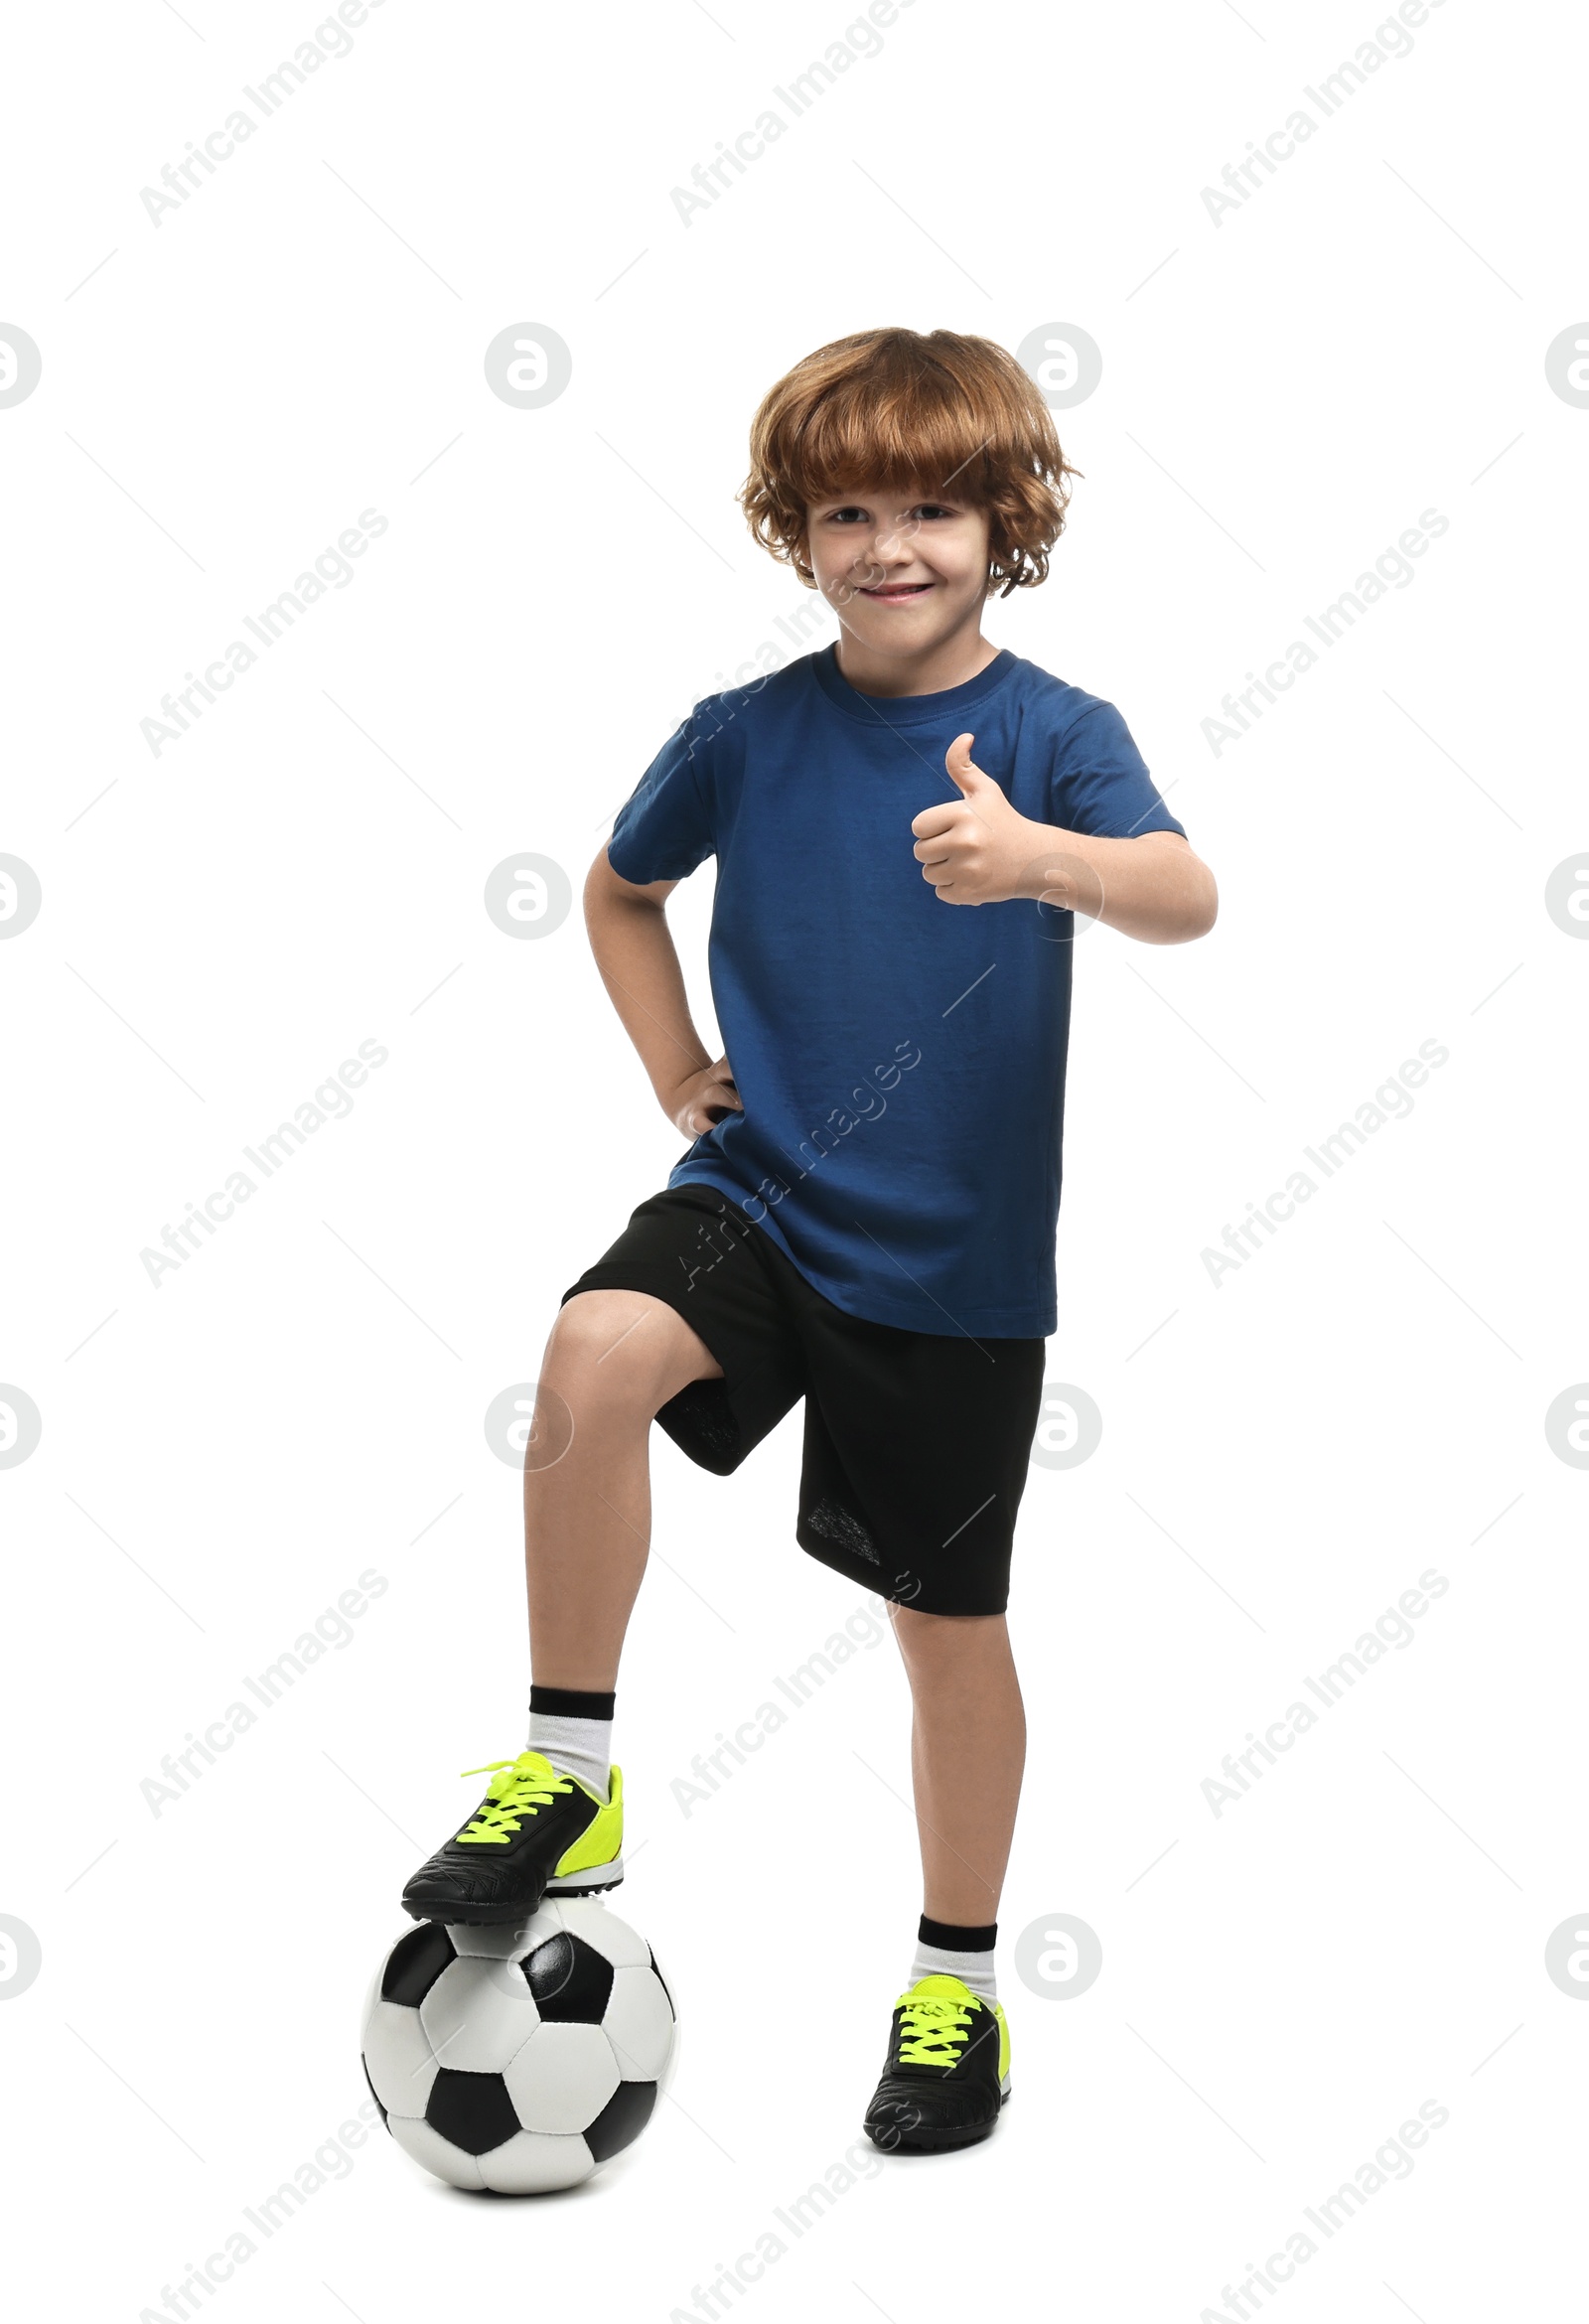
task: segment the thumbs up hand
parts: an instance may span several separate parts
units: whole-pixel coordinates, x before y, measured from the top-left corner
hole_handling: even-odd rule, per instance
[[[929,807],[915,817],[911,827],[916,837],[914,853],[941,902],[968,905],[1005,901],[1027,893],[1026,874],[1036,853],[1055,836],[1047,827],[1024,817],[1012,806],[997,782],[975,766],[970,755],[974,735],[962,734],[951,743],[945,757],[945,770],[961,795],[957,800]]]

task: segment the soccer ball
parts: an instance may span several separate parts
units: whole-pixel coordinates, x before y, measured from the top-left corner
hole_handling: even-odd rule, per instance
[[[361,2044],[365,2075],[390,2133],[412,2158],[452,2186],[507,2194],[551,2191],[576,2185],[637,2138],[669,2077],[676,2047],[672,2000],[648,1943],[596,1899],[548,1898],[525,1925],[500,1928],[419,1924],[394,1943],[372,1980],[362,2017]]]

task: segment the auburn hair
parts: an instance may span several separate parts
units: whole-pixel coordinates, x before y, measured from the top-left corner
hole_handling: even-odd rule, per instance
[[[807,506],[849,491],[890,487],[962,497],[989,512],[989,588],[1002,582],[1001,596],[1047,578],[1049,553],[1063,530],[1073,469],[1064,457],[1050,411],[1030,376],[1006,350],[988,339],[940,330],[926,334],[892,326],[850,335],[810,353],[768,391],[751,424],[751,470],[738,496],[756,539],[814,589],[806,536]]]

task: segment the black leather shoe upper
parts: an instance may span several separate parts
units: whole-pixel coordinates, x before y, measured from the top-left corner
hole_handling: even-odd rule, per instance
[[[558,1862],[600,1813],[597,1802],[576,1784],[568,1792],[558,1791],[517,1817],[518,1829],[494,1838],[468,1839],[456,1833],[414,1873],[403,1892],[403,1908],[417,1917],[468,1924],[474,1911],[485,1907],[495,1913],[533,1912]],[[489,1794],[463,1830],[490,1818],[497,1801]]]
[[[990,2130],[1001,2106],[1000,2027],[993,2009],[970,1995],[961,2022],[945,2026],[945,2037],[929,2045],[941,2052],[944,2062],[931,2064],[921,2059],[921,2020],[911,2013],[908,1999],[895,2009],[885,2069],[864,2120],[864,2129],[877,2145],[906,2152],[970,2142]]]

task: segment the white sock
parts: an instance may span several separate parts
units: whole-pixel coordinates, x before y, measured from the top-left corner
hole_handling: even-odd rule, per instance
[[[605,1802],[609,1797],[612,1721],[530,1710],[527,1749],[542,1754],[560,1773],[572,1776]]]
[[[910,1987],[923,1977],[933,1975],[949,1975],[959,1978],[971,1991],[990,2003],[996,1998],[993,1949],[969,1951],[949,1950],[919,1940],[908,1983]]]

